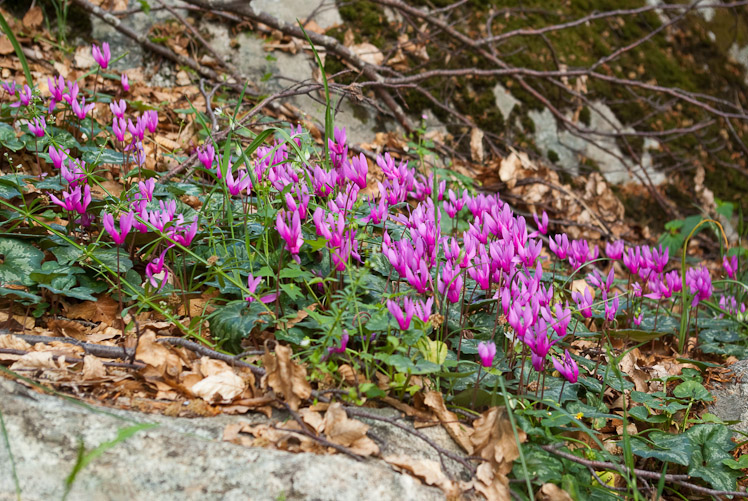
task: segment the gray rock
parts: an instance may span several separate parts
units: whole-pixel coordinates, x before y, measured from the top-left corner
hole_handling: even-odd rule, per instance
[[[748,360],[741,360],[730,366],[731,370],[735,373],[736,380],[712,391],[712,393],[715,398],[715,403],[711,406],[710,411],[724,421],[738,421],[740,422],[732,427],[736,431],[748,433]]]
[[[520,101],[515,98],[509,91],[508,89],[504,88],[501,84],[497,83],[492,89],[495,99],[496,104],[502,115],[505,120],[509,119],[510,114],[516,105],[520,104]]]
[[[289,23],[296,24],[297,20],[303,21],[311,16],[320,27],[325,28],[344,23],[333,0],[294,0],[252,0],[252,8],[257,12],[265,12],[279,19]]]
[[[0,406],[22,492],[25,501],[61,499],[65,481],[75,463],[79,444],[83,443],[87,451],[115,438],[118,430],[141,423],[157,423],[157,427],[139,431],[129,438],[108,449],[79,473],[68,498],[72,500],[248,500],[354,500],[358,499],[399,500],[407,499],[430,500],[445,499],[441,490],[421,484],[415,477],[396,472],[375,458],[360,463],[344,455],[295,454],[264,448],[247,448],[220,440],[224,429],[229,422],[255,422],[265,418],[257,415],[191,419],[165,417],[134,412],[93,407],[82,403],[35,392],[16,382],[0,379]],[[8,448],[0,440],[0,501],[16,499]],[[379,422],[375,427],[381,438],[399,437],[396,447],[410,450],[408,443],[422,450],[413,452],[416,457],[428,457],[430,446],[406,433],[403,437],[386,431]]]
[[[648,150],[657,148],[659,143],[649,138],[645,139],[641,165],[634,164],[628,156],[622,152],[614,137],[608,134],[615,132],[629,132],[633,130],[623,126],[610,108],[601,102],[592,102],[590,108],[590,123],[588,129],[596,132],[583,135],[559,128],[555,118],[550,110],[546,108],[541,112],[533,110],[528,114],[535,126],[535,143],[546,156],[552,151],[558,156],[558,165],[574,175],[578,174],[580,157],[585,157],[595,162],[601,173],[610,184],[617,184],[635,181],[648,175],[654,186],[663,183],[666,179],[664,174],[653,169],[651,156]],[[567,117],[571,118],[570,112]]]

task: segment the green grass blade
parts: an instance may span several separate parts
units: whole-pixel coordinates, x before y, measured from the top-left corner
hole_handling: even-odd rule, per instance
[[[20,45],[1,12],[0,14],[0,27],[8,37],[20,61],[24,71],[25,77],[29,87],[33,87],[33,81],[28,63]]]
[[[119,429],[117,435],[113,440],[101,443],[99,446],[86,453],[83,443],[80,444],[76,461],[70,474],[65,481],[65,491],[62,500],[66,499],[79,473],[94,460],[100,456],[105,452],[131,437],[135,434],[140,431],[158,426],[158,424],[146,423],[139,424]]]
[[[2,433],[6,448],[8,452],[9,457],[11,466],[11,471],[13,478],[16,494],[17,501],[21,501],[21,492],[20,483],[17,474],[15,462],[12,452],[8,435],[5,425],[3,417],[2,411],[0,411],[0,432]]]
[[[301,22],[297,19],[297,22],[306,39],[310,45],[321,73],[325,94],[325,138],[324,142],[325,160],[329,161],[329,140],[334,136],[334,123],[329,89],[325,70],[315,46],[312,42],[309,36],[305,30]]]

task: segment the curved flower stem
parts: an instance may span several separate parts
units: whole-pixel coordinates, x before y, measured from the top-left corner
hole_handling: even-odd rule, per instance
[[[688,325],[690,318],[690,309],[687,302],[688,289],[686,283],[686,254],[689,241],[699,227],[706,223],[713,223],[717,225],[725,242],[725,247],[729,249],[729,244],[726,235],[722,226],[718,221],[711,219],[704,219],[694,227],[685,240],[682,248],[681,265],[681,278],[682,282],[681,299],[681,320],[679,332],[678,351],[682,352],[685,347],[688,330]]]

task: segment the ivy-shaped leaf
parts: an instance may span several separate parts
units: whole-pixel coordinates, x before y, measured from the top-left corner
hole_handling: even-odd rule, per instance
[[[7,238],[0,238],[0,284],[32,285],[34,282],[30,277],[31,273],[40,268],[44,255],[41,251],[29,243],[19,240]]]
[[[702,479],[709,483],[714,489],[731,491],[736,489],[736,481],[740,473],[725,466],[723,460],[732,459],[730,452],[735,446],[731,439],[731,432],[725,425],[708,423],[696,425],[685,432],[693,446],[689,467],[688,474]]]
[[[673,435],[658,431],[654,431],[645,438],[641,437],[632,437],[630,440],[632,452],[638,456],[644,458],[654,458],[663,462],[667,462],[679,464],[686,466],[689,464],[690,458],[693,451],[693,444],[685,434]]]
[[[215,339],[227,350],[237,352],[241,350],[241,341],[249,335],[253,329],[258,323],[263,322],[261,315],[266,311],[263,305],[258,302],[248,303],[244,301],[240,301],[229,304],[218,309],[209,319],[211,335]]]
[[[715,400],[708,390],[700,383],[694,380],[688,380],[675,387],[673,391],[673,395],[678,398],[709,402]]]

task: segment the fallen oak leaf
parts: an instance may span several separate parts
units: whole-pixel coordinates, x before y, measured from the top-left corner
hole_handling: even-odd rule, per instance
[[[83,361],[82,377],[84,381],[88,381],[102,379],[107,377],[106,369],[103,363],[99,358],[92,355],[85,355]]]
[[[136,354],[136,359],[141,361],[154,369],[156,373],[162,377],[166,375],[175,379],[181,373],[183,365],[182,359],[175,353],[165,345],[157,342],[155,332],[147,330],[141,337],[138,343]]]
[[[407,472],[424,481],[426,484],[436,486],[443,490],[449,499],[457,499],[459,495],[459,486],[449,479],[442,470],[438,461],[427,459],[418,459],[403,454],[393,455],[384,456],[383,459],[400,471]]]
[[[28,369],[61,369],[65,368],[65,356],[61,357],[55,362],[53,353],[48,351],[44,352],[31,352],[24,355],[11,365],[10,370],[14,371]]]
[[[232,371],[228,370],[214,375],[209,376],[193,385],[190,389],[192,393],[208,402],[218,402],[216,401],[230,402],[244,391],[246,384],[244,380]]]
[[[349,418],[343,407],[339,402],[334,402],[328,409],[325,415],[324,422],[324,428],[325,434],[329,441],[342,446],[347,447],[355,454],[363,456],[375,455],[379,453],[379,448],[375,442],[366,435],[369,429],[369,425],[357,420]]]
[[[447,409],[441,393],[434,391],[426,393],[424,400],[424,404],[434,412],[444,428],[453,439],[466,451],[468,455],[472,455],[474,451],[474,445],[471,441],[471,433],[473,433],[473,429],[459,422],[457,415]]]
[[[474,447],[474,451],[484,459],[488,460],[494,465],[497,472],[506,475],[511,471],[513,462],[519,457],[519,446],[516,440],[509,420],[506,415],[506,409],[502,407],[492,407],[483,413],[480,418],[474,421],[474,430],[469,439]],[[523,430],[517,429],[519,442],[523,443],[526,439],[526,434]]]
[[[306,377],[306,369],[300,365],[291,360],[292,351],[289,346],[277,345],[274,353],[266,353],[263,357],[263,364],[266,368],[266,373],[262,380],[263,387],[269,387],[284,398],[292,410],[297,411],[302,400],[306,399],[311,396],[312,389]]]
[[[567,492],[556,485],[551,483],[544,483],[535,495],[536,500],[541,501],[572,501],[572,497]]]

